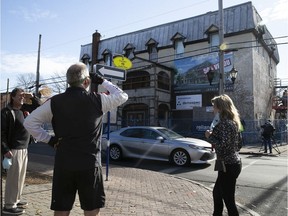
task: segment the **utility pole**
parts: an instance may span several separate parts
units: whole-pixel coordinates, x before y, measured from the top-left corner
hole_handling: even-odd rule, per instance
[[[7,106],[9,102],[8,97],[9,99],[9,77],[7,80],[7,84],[6,97],[6,106]]]
[[[224,50],[221,49],[221,45],[223,44],[224,40],[224,19],[223,8],[223,4],[222,0],[218,0],[218,4],[219,20],[219,72],[220,76],[219,83],[219,95],[223,94],[224,92],[224,55]]]
[[[38,54],[37,62],[36,77],[36,82],[35,95],[38,97],[40,97],[39,90],[39,80],[40,74],[39,70],[40,66],[40,55],[41,39],[41,33],[39,36]]]

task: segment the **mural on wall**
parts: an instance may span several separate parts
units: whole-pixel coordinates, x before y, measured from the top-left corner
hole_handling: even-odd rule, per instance
[[[192,85],[190,84],[197,85],[209,85],[207,77],[207,73],[211,70],[214,74],[213,83],[219,83],[219,57],[217,52],[196,56],[188,57],[174,60],[174,65],[177,70],[177,73],[175,79],[175,85],[180,87],[184,85]],[[230,72],[233,66],[233,53],[229,52],[224,54],[224,70],[225,76],[224,74],[226,84],[232,83],[230,78],[228,72]]]

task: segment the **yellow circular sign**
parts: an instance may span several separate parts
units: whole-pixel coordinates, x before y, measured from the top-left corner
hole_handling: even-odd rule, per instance
[[[227,49],[227,44],[226,43],[222,43],[219,48],[220,48],[221,51],[223,51]]]
[[[113,60],[114,65],[118,68],[124,69],[126,70],[132,68],[132,62],[127,58],[123,56],[116,56],[118,57],[114,57]]]

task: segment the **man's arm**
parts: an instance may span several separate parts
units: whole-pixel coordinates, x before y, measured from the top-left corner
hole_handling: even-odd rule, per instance
[[[49,123],[52,121],[52,117],[53,117],[50,104],[52,102],[48,99],[45,103],[33,111],[30,115],[26,117],[23,124],[26,129],[37,141],[41,141],[47,143],[48,143],[51,138],[51,134],[50,136],[47,131],[44,130],[43,125],[45,123]]]
[[[124,103],[128,100],[128,95],[122,90],[117,86],[110,82],[106,80],[104,80],[102,84],[104,88],[106,88],[109,92],[109,94],[101,94],[101,98],[102,108],[103,113],[105,113],[109,111],[114,109]]]

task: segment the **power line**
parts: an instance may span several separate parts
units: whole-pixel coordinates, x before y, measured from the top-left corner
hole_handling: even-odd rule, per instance
[[[251,40],[247,41],[243,41],[231,43],[227,43],[227,45],[236,45],[248,43],[253,43],[259,41],[257,40]],[[184,54],[189,55],[189,54],[205,50],[210,49],[212,48],[209,46],[205,47],[200,49],[194,50],[188,52],[184,52]],[[236,47],[234,48],[239,50],[242,49],[254,48],[258,47],[262,47],[262,45],[257,45],[253,46]],[[204,52],[200,54],[194,55],[194,56],[192,55],[184,57],[185,58],[208,54],[214,52],[218,52],[218,50],[214,50],[216,51],[210,51]],[[57,77],[56,78],[54,77],[40,80],[38,81],[42,83],[45,81],[50,81],[50,80],[63,78],[66,76],[59,76]],[[166,58],[172,57],[176,54],[172,54],[164,56],[158,58],[158,60],[160,60]],[[279,36],[272,39],[279,39],[288,38],[288,36]],[[274,44],[272,45],[287,45],[288,43],[288,42],[283,42]],[[157,63],[163,64],[164,63],[168,63],[175,60],[166,60],[168,61],[163,61]],[[59,83],[57,82],[53,82],[49,83],[43,83],[46,85],[55,83]],[[136,64],[142,62],[139,60],[138,62],[136,59],[134,63]],[[11,87],[8,89],[12,89],[16,87]],[[25,85],[17,85],[20,86],[20,87]],[[5,89],[4,89],[0,91],[5,91]],[[58,81],[61,82],[66,82],[64,81]],[[136,69],[138,68],[134,68],[132,69]],[[264,39],[267,40],[269,39]],[[217,48],[219,47],[214,47]]]
[[[116,27],[109,28],[111,29],[106,30],[102,31],[104,32],[103,35],[104,33],[105,35],[105,31],[108,32],[112,31],[116,29],[121,29],[121,28],[135,24],[141,23],[141,22],[156,18],[157,17],[158,17],[168,14],[181,10],[186,9],[192,7],[193,7],[198,4],[201,4],[208,1],[209,0],[203,0],[205,1],[201,1],[197,3],[194,3],[194,4],[179,8],[169,11],[156,15],[148,17],[148,18],[138,20],[134,22],[129,23],[124,25],[119,25],[121,26],[117,25]]]
[[[190,8],[198,4],[201,4],[206,2],[209,0],[203,0],[193,4],[183,7],[172,10],[152,16],[148,17],[144,19],[140,19],[134,22],[129,23],[124,25],[118,25],[109,29],[105,30],[104,28],[103,33],[104,34],[106,33],[104,32],[109,32],[115,30],[115,29],[119,29],[135,24],[140,23],[144,21],[152,19],[168,14],[185,9]],[[66,41],[62,43],[56,44],[53,46],[48,47],[46,48],[42,48],[42,52],[48,50],[69,44],[86,38],[91,37],[91,35],[87,35],[76,39],[73,39],[69,41]],[[36,49],[35,51],[25,52],[26,54],[38,52],[37,51]]]

